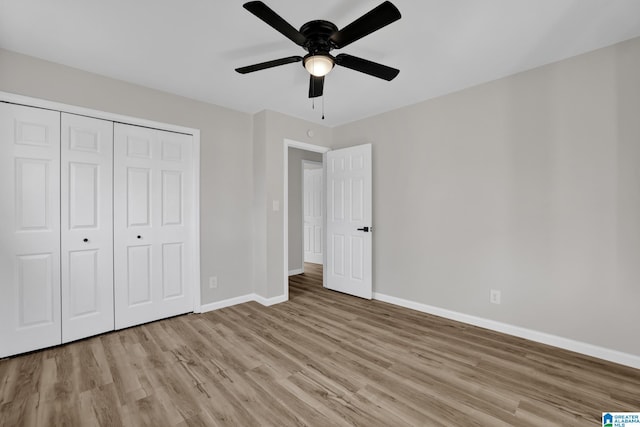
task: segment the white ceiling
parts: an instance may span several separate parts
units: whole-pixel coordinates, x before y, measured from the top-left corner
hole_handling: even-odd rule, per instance
[[[348,53],[401,69],[396,80],[388,82],[337,66],[327,77],[325,83],[325,121],[321,120],[320,100],[313,111],[308,95],[308,75],[299,62],[246,75],[235,73],[235,68],[282,57],[305,54],[303,50],[244,9],[240,0],[0,0],[0,47],[122,80],[250,113],[268,109],[330,126],[334,126],[445,94],[632,38],[640,35],[640,0],[392,0],[402,14],[402,19],[334,53]],[[297,28],[307,21],[321,19],[332,21],[341,28],[379,4],[383,0],[325,0],[316,2],[295,0],[265,0],[266,4]]]

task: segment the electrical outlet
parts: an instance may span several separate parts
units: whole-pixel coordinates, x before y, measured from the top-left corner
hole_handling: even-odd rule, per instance
[[[214,289],[218,287],[218,281],[217,276],[213,276],[209,277],[209,287],[210,289]]]
[[[494,304],[500,304],[501,302],[501,291],[497,290],[491,289],[490,294],[490,302]]]

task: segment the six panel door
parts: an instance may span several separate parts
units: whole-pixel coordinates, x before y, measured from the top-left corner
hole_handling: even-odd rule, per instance
[[[325,287],[334,290],[368,299],[372,299],[372,179],[371,144],[362,145],[329,151],[326,156],[327,174],[327,222]]]
[[[323,179],[323,172],[322,165],[320,164],[313,168],[303,167],[304,191],[303,201],[304,229],[303,243],[304,251],[304,262],[307,262],[319,264],[323,264],[323,212],[324,208]]]
[[[62,341],[66,342],[109,331],[114,329],[113,278],[113,231],[112,208],[113,122],[77,115],[63,113],[61,120],[61,181],[63,188],[61,202],[62,318]]]
[[[61,343],[60,284],[60,171],[60,113],[52,111],[0,102],[0,209],[0,358]]]
[[[191,217],[193,179],[191,135],[187,135],[116,123],[114,131],[114,235],[115,307],[116,329],[122,328],[193,311],[191,287],[192,277],[192,255],[190,240],[195,239]]]

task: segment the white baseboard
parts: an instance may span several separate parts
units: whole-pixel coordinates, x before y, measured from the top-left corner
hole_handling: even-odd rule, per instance
[[[385,302],[407,308],[457,321],[541,343],[568,350],[635,368],[640,369],[640,356],[625,353],[586,343],[565,338],[500,322],[465,314],[379,293],[374,293],[372,298]]]
[[[252,301],[257,302],[265,306],[270,306],[287,301],[287,297],[283,295],[276,297],[266,298],[254,293],[245,295],[224,300],[202,305],[200,309],[199,313],[203,313],[228,307]]]
[[[288,275],[290,276],[294,275],[298,275],[304,273],[304,269],[300,268],[300,269],[289,270]]]
[[[286,295],[282,295],[277,297],[267,298],[261,296],[256,294],[253,294],[254,300],[255,301],[265,306],[270,306],[284,302],[288,299]]]
[[[240,304],[251,301],[254,301],[254,294],[249,294],[241,296],[232,298],[220,301],[202,305],[200,308],[200,313],[203,313],[235,305]]]

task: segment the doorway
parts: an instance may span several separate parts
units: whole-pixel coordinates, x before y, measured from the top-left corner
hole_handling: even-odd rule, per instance
[[[305,271],[304,254],[304,196],[303,192],[304,162],[314,162],[324,170],[323,163],[324,153],[328,152],[330,148],[289,140],[284,140],[284,245],[284,278],[283,282],[284,294],[289,299],[289,276],[301,274]],[[320,237],[324,240],[324,218]],[[318,260],[324,265],[324,258]],[[316,266],[322,268],[322,264]]]
[[[283,243],[284,253],[283,295],[285,301],[289,299],[289,272],[296,273],[289,266],[289,259],[292,253],[289,249],[289,224],[290,220],[289,205],[289,154],[291,147],[323,154],[323,169],[326,186],[323,227],[326,240],[324,245],[322,270],[323,280],[323,287],[367,299],[371,299],[373,292],[372,259],[373,240],[371,235],[372,229],[372,147],[370,143],[333,150],[324,147],[284,140],[284,212]],[[291,171],[302,171],[295,164]],[[294,233],[300,231],[302,227],[295,227]],[[299,268],[304,272],[304,265]],[[300,183],[300,178],[294,182]]]

